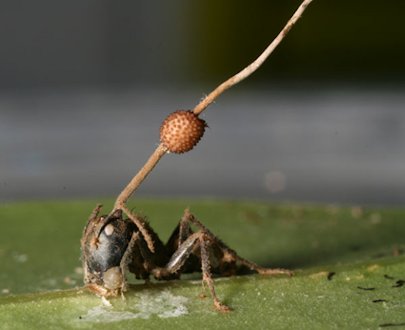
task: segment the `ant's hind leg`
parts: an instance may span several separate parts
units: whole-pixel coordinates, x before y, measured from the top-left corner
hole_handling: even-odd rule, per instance
[[[189,214],[188,210],[186,210],[183,215],[178,224],[172,233],[166,244],[166,248],[173,253],[178,249],[183,242],[187,240],[187,238],[193,234],[193,232],[190,227]]]
[[[223,255],[222,260],[229,263],[238,263],[245,266],[251,270],[264,275],[285,275],[292,276],[293,272],[287,269],[279,268],[268,268],[260,266],[253,262],[239,256],[234,250],[230,248],[211,232],[207,228],[186,209],[183,217],[180,223],[180,229],[182,222],[186,222],[188,227],[191,224],[195,225],[198,228],[203,231],[213,246],[218,247],[222,251]]]
[[[207,285],[214,301],[214,305],[217,310],[223,312],[231,311],[229,307],[221,303],[216,294],[211,273],[211,263],[209,257],[209,245],[211,240],[207,235],[204,230],[200,230],[199,232],[193,233],[183,242],[181,244],[173,254],[166,266],[162,268],[155,268],[152,272],[157,279],[164,279],[171,274],[175,274],[181,272],[181,269],[196,250],[199,249],[201,257],[200,260],[200,268],[202,272],[203,280]]]
[[[271,275],[278,274],[283,274],[292,275],[291,271],[283,269],[270,269],[262,267],[237,255],[237,253],[226,245],[212,233],[186,209],[183,216],[168,242],[167,246],[172,252],[171,258],[165,267],[158,267],[152,270],[152,274],[158,279],[166,279],[172,274],[178,274],[185,270],[183,267],[190,258],[198,256],[197,250],[199,250],[199,266],[192,269],[198,272],[201,268],[203,279],[203,283],[206,283],[213,299],[215,308],[220,311],[225,312],[230,311],[229,307],[221,303],[216,294],[211,273],[211,262],[210,257],[217,257],[215,251],[220,251],[222,256],[220,260],[216,260],[216,263],[221,262],[227,263],[236,267],[236,264],[241,264],[248,268],[261,274]],[[198,231],[194,233],[190,228],[191,224],[197,227]]]
[[[214,305],[217,310],[221,312],[227,312],[231,311],[231,308],[224,304],[220,302],[217,296],[215,291],[214,284],[211,273],[211,266],[209,258],[209,254],[207,244],[209,242],[209,238],[203,233],[199,238],[200,245],[201,259],[201,263],[203,280],[207,285],[210,291],[212,297],[214,301]]]

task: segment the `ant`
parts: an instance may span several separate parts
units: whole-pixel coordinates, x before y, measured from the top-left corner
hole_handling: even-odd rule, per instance
[[[107,216],[98,216],[103,205],[97,205],[91,214],[87,224],[84,229],[81,241],[82,257],[84,273],[84,281],[87,287],[101,297],[106,297],[122,295],[127,289],[126,272],[133,273],[137,279],[148,280],[151,275],[158,280],[170,280],[179,279],[182,273],[202,272],[202,280],[209,288],[216,310],[223,312],[231,311],[229,307],[220,302],[215,291],[212,275],[229,276],[243,274],[252,271],[266,275],[272,275],[283,274],[292,275],[291,271],[284,269],[271,269],[262,267],[241,257],[218,238],[210,231],[187,209],[165,245],[146,221],[141,217],[125,210],[130,219],[123,219],[123,213],[121,209],[116,210]],[[195,232],[191,229],[191,225],[197,228]]]

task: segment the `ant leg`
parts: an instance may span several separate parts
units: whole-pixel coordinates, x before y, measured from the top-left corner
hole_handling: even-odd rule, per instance
[[[82,258],[81,256],[84,276],[84,281],[86,285],[93,291],[100,295],[106,294],[100,286],[91,284],[94,278],[93,274],[89,271],[86,259],[85,250],[86,252],[86,245],[89,244],[97,246],[98,242],[97,236],[94,236],[94,232],[97,232],[104,222],[105,218],[98,216],[103,205],[99,204],[93,209],[88,219],[87,223],[83,231],[82,237],[80,243],[81,244]]]
[[[121,292],[121,296],[124,301],[124,297],[123,293],[128,290],[127,289],[127,281],[125,277],[126,272],[127,273],[128,269],[128,265],[132,257],[132,254],[134,250],[135,244],[139,244],[140,237],[139,232],[135,233],[132,233],[132,235],[130,241],[126,250],[121,260],[119,268],[120,268],[122,276]]]
[[[173,231],[166,243],[166,250],[171,254],[173,254],[187,238],[193,234],[193,232],[190,226],[190,223],[187,218],[183,215],[179,221],[178,224]]]
[[[155,247],[154,240],[151,233],[151,229],[149,225],[141,218],[136,216],[123,204],[122,206],[121,204],[121,209],[126,213],[129,218],[136,226],[142,234],[146,242],[148,247],[151,252],[155,252]]]
[[[198,239],[202,232],[198,232],[190,235],[174,252],[164,267],[157,267],[151,271],[155,278],[160,279],[164,279],[172,277],[172,275],[178,273],[180,269],[185,263],[193,252],[197,247],[198,243]]]
[[[237,262],[260,274],[267,275],[278,275],[282,274],[292,276],[293,272],[289,270],[280,268],[268,268],[262,267],[253,262],[243,258],[238,255],[234,250],[230,248],[211,232],[192,214],[191,214],[187,208],[181,221],[186,221],[189,223],[193,224],[201,230],[205,232],[210,241],[212,241],[212,245],[219,247],[223,253],[222,261],[233,262]]]
[[[209,248],[219,249],[222,253],[221,261],[231,264],[239,263],[260,274],[270,275],[281,274],[293,275],[291,271],[283,269],[271,269],[259,266],[255,263],[241,257],[218,238],[186,209],[183,216],[169,241],[177,241],[176,249],[166,266],[162,268],[157,268],[152,271],[153,275],[159,279],[164,279],[170,274],[179,272],[189,258],[198,247],[200,250],[200,256],[201,268],[203,276],[203,280],[207,285],[214,300],[214,304],[217,309],[221,311],[229,311],[229,307],[222,304],[217,297],[214,286],[211,274],[211,263],[209,257]],[[199,230],[195,234],[191,230],[190,225],[196,226]],[[199,271],[196,267],[195,271]]]
[[[185,215],[186,214],[184,214],[179,223],[178,243],[178,246],[180,246],[193,232],[190,227],[190,223]]]
[[[216,309],[222,312],[230,311],[229,307],[221,303],[216,294],[212,277],[209,256],[208,245],[211,240],[203,229],[197,232],[192,234],[178,247],[165,267],[161,268],[155,268],[152,272],[157,279],[164,279],[172,274],[176,274],[195,250],[199,248],[201,257],[201,267],[203,278],[203,283],[206,283],[210,291],[212,297],[214,301],[214,305]]]
[[[220,302],[217,296],[215,291],[214,284],[211,273],[209,255],[208,251],[207,242],[209,242],[209,239],[204,232],[199,238],[201,257],[201,261],[203,280],[206,282],[209,289],[212,297],[214,301],[214,305],[217,310],[221,312],[228,312],[232,309]]]
[[[83,231],[83,232],[81,241],[82,247],[85,241],[86,243],[88,236],[92,233],[92,229],[103,220],[102,219],[98,218],[98,216],[102,207],[102,205],[98,203],[91,213],[89,217],[86,225]]]
[[[138,230],[132,236],[137,238],[135,240],[131,239],[130,245],[128,246],[126,259],[128,259],[127,264],[130,272],[135,274],[137,278],[142,278],[146,280],[149,278],[150,273],[153,273],[153,270],[158,269],[166,264],[170,258],[171,254],[147,221],[140,217],[134,215],[127,210],[126,209],[127,214]],[[179,276],[171,274],[166,279],[172,279]]]

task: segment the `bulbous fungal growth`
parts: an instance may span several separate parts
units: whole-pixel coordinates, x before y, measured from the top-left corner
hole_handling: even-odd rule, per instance
[[[198,117],[198,116],[191,111],[179,110],[170,114],[163,122],[160,128],[160,140],[169,151],[173,153],[184,153],[191,150],[199,141],[203,135],[206,127],[206,122]]]

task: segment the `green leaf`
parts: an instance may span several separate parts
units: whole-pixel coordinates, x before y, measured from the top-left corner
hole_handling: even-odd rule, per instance
[[[85,328],[132,329],[153,329],[161,327],[165,329],[214,328],[275,328],[279,329],[372,328],[398,326],[405,323],[405,257],[400,254],[405,248],[405,211],[393,209],[371,209],[285,204],[276,205],[263,203],[174,200],[142,200],[134,204],[136,212],[147,215],[152,226],[165,241],[177,223],[185,207],[189,207],[194,214],[216,234],[242,256],[267,266],[292,268],[297,271],[295,277],[268,277],[256,275],[215,279],[215,287],[221,300],[233,308],[232,312],[225,314],[217,313],[213,308],[209,292],[203,290],[199,274],[177,281],[146,284],[129,279],[132,284],[124,302],[121,298],[110,300],[111,306],[107,306],[101,299],[81,288],[82,282],[79,242],[85,222],[96,202],[47,202],[6,204],[0,207],[1,230],[0,235],[0,327],[6,329]],[[108,213],[113,203],[107,200],[104,211]]]

